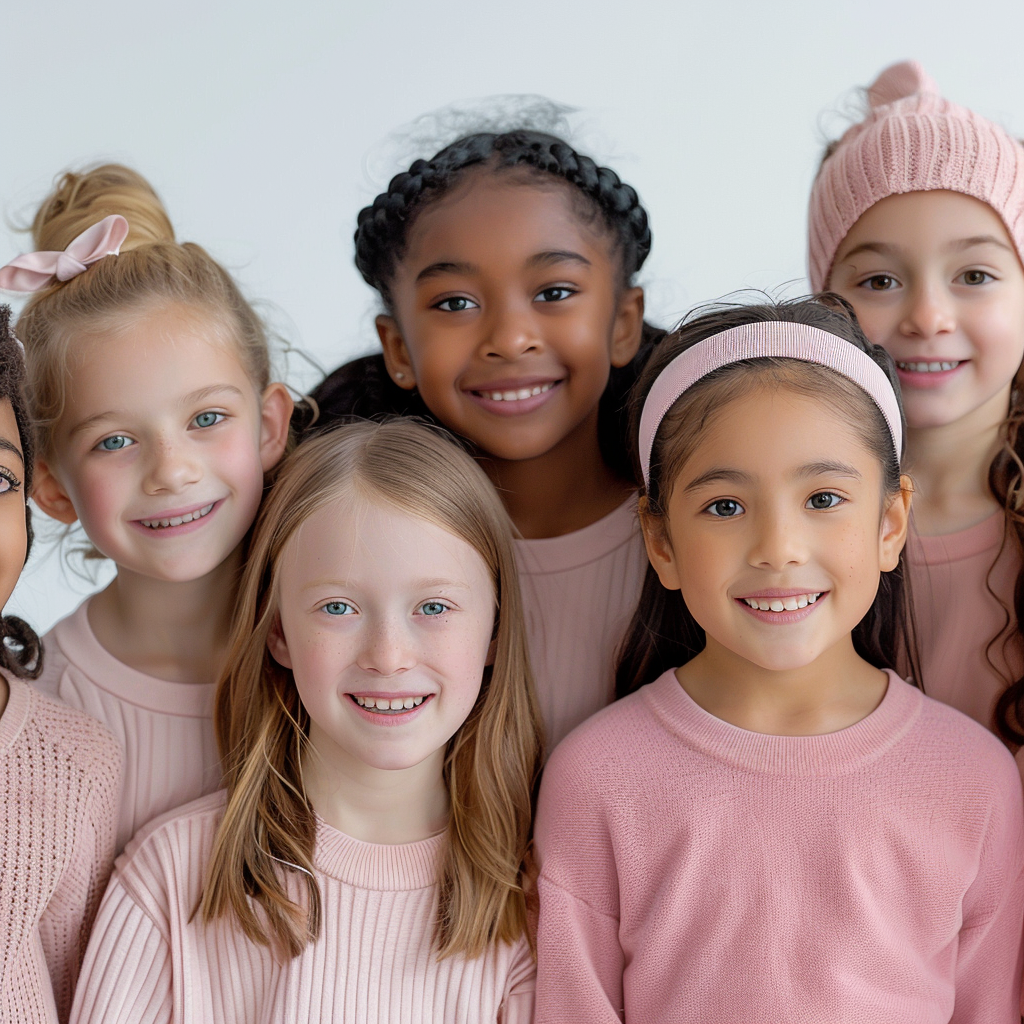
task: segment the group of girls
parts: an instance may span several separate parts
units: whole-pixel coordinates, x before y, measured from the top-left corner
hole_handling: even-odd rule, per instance
[[[1024,402],[1017,381],[1024,355],[1024,149],[997,125],[945,100],[916,63],[888,68],[869,91],[870,110],[826,154],[810,197],[811,300],[699,310],[668,335],[646,323],[638,275],[652,244],[647,215],[632,187],[558,138],[526,128],[464,136],[398,176],[357,219],[355,264],[380,297],[379,353],[341,366],[299,408],[273,373],[265,329],[229,275],[198,245],[178,242],[158,196],[137,173],[112,164],[61,178],[33,222],[34,251],[0,269],[0,287],[31,294],[15,325],[0,324],[0,606],[12,594],[32,536],[26,496],[116,565],[114,580],[40,640],[23,621],[4,617],[0,683],[0,1019],[14,1021],[691,1022],[786,1021],[1018,1022],[1024,949],[1024,801],[1013,753],[1024,740]]]

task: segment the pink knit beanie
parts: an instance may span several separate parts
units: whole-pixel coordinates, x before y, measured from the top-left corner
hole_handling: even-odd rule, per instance
[[[809,214],[809,275],[814,291],[825,289],[838,248],[854,224],[871,206],[887,196],[917,191],[948,190],[966,194],[987,203],[1000,215],[1024,263],[1024,147],[996,124],[941,97],[934,82],[917,62],[907,61],[886,68],[868,90],[870,110],[864,120],[847,131],[823,165],[812,189]]]

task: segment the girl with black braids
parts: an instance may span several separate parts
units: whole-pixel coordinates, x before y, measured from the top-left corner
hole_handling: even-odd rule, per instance
[[[13,615],[0,618],[0,887],[0,1020],[34,1023],[67,1019],[88,933],[112,865],[121,768],[121,752],[112,737],[97,720],[41,695],[25,681],[39,676],[43,655],[38,637],[28,624]],[[33,434],[23,393],[24,365],[21,350],[10,329],[10,306],[0,306],[0,609],[8,601],[26,561],[31,540],[31,514],[26,502],[33,476]]]
[[[345,364],[313,393],[328,424],[348,416],[417,415],[440,423],[464,440],[499,490],[519,534],[517,550],[538,692],[550,745],[613,699],[615,654],[638,598],[644,571],[644,553],[635,515],[635,481],[625,450],[625,395],[661,333],[643,323],[643,291],[633,283],[652,245],[647,216],[634,190],[615,174],[546,132],[516,130],[464,136],[427,160],[417,160],[359,215],[355,239],[357,268],[380,295],[385,309],[375,322],[384,353]]]

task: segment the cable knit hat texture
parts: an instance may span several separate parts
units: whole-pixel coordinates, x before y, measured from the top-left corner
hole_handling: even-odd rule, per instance
[[[838,248],[854,224],[872,205],[891,195],[920,191],[949,190],[977,198],[992,207],[1004,221],[1019,256],[1024,263],[1024,147],[1000,126],[963,107],[942,98],[935,83],[917,62],[907,61],[886,68],[868,90],[870,109],[864,120],[847,131],[823,165],[812,189],[809,214],[809,274],[813,290],[825,290]]]

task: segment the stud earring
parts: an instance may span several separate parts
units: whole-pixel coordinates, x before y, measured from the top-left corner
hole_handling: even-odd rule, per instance
[[[405,378],[405,374],[401,372],[396,372],[394,376],[396,380],[404,380]]]

